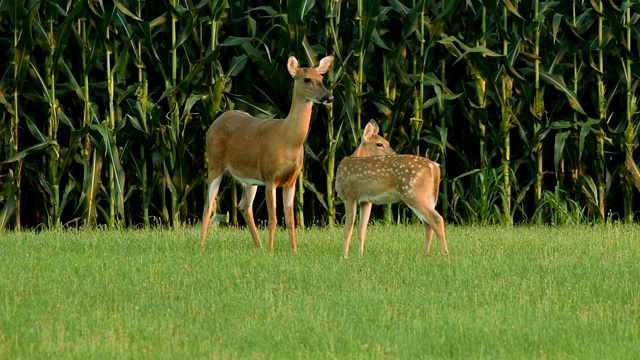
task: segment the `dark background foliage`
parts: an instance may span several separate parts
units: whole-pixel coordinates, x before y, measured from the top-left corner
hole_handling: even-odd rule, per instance
[[[440,162],[443,170],[439,208],[449,223],[588,222],[609,218],[635,221],[638,196],[634,189],[640,182],[635,161],[637,146],[637,101],[640,3],[602,0],[542,2],[533,0],[415,1],[400,0],[232,1],[45,1],[1,2],[0,13],[0,228],[77,226],[88,225],[131,226],[157,224],[176,226],[199,221],[206,192],[204,132],[221,112],[235,107],[263,118],[285,117],[289,110],[292,81],[285,67],[287,56],[294,53],[303,65],[311,65],[328,53],[337,57],[326,81],[336,99],[332,107],[316,106],[306,147],[306,161],[297,196],[297,217],[300,223],[333,225],[343,214],[333,192],[333,178],[338,161],[354,150],[366,121],[375,118],[397,152],[423,154]],[[219,209],[236,224],[237,185],[227,177],[221,189]],[[402,205],[376,207],[376,217],[385,221],[405,221],[411,216]],[[266,219],[262,196],[256,199],[257,219]]]

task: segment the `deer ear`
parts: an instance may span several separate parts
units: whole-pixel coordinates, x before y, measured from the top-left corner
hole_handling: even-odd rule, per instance
[[[370,120],[366,126],[365,127],[363,135],[362,142],[368,141],[373,135],[377,135],[379,131],[379,128],[375,120]]]
[[[296,74],[299,66],[298,61],[295,57],[296,56],[289,56],[287,66],[288,71],[291,75],[291,76],[295,77]]]
[[[334,57],[333,55],[329,55],[331,56],[327,56],[320,60],[320,62],[318,63],[316,68],[319,75],[320,74],[321,75],[327,72],[329,68],[332,64]]]

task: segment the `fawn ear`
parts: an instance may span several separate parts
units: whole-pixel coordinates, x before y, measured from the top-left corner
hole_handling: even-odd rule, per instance
[[[318,74],[322,75],[323,74],[327,72],[329,68],[332,64],[334,57],[333,55],[329,55],[331,56],[327,56],[320,60],[316,67]]]
[[[289,56],[287,66],[287,68],[292,77],[296,77],[295,76],[298,70],[299,66],[298,60],[294,57],[296,56]]]
[[[365,127],[362,140],[363,143],[369,140],[373,135],[377,135],[379,131],[379,128],[375,120],[370,120],[366,126]]]

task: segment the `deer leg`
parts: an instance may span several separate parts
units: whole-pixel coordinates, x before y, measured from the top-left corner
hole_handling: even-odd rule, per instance
[[[448,255],[448,248],[446,242],[444,227],[444,221],[441,215],[434,209],[424,204],[411,202],[407,202],[408,207],[409,206],[425,225],[426,242],[425,247],[425,256],[428,252],[430,247],[431,239],[426,227],[428,226],[433,230],[435,230],[436,235],[440,241],[441,251],[444,255]]]
[[[357,201],[354,199],[344,200],[345,206],[346,219],[344,226],[344,242],[343,257],[346,258],[348,257],[349,247],[355,221],[356,211],[357,211],[356,207]]]
[[[422,221],[424,227],[425,235],[425,247],[424,252],[425,256],[429,254],[433,236],[434,232],[434,229],[430,226],[428,222],[424,221]]]
[[[253,185],[243,185],[243,192],[242,197],[239,203],[238,207],[242,214],[248,227],[255,244],[258,247],[262,247],[261,241],[255,224],[253,215],[252,206],[257,190],[257,186]]]
[[[267,206],[269,221],[268,219],[269,233],[269,251],[273,253],[274,247],[275,237],[275,233],[277,225],[276,202],[276,188],[273,183],[267,183],[265,191]]]
[[[370,215],[372,207],[372,203],[368,202],[360,203],[360,213],[359,236],[359,256],[363,256],[364,248],[364,244],[366,236],[367,228]]]
[[[208,177],[209,179],[208,198],[204,208],[202,217],[203,219],[203,225],[202,230],[201,241],[200,245],[204,247],[206,240],[206,236],[211,216],[215,209],[215,201],[219,188],[221,182],[222,176],[221,174],[215,177],[215,173],[209,171]]]
[[[448,255],[449,253],[447,245],[446,240],[444,225],[444,220],[440,214],[434,209],[429,209],[429,213],[428,217],[430,218],[430,224],[434,229],[438,238],[440,243],[441,251],[444,255]]]
[[[284,187],[282,191],[285,220],[286,226],[288,230],[290,240],[292,249],[294,253],[297,253],[297,246],[295,230],[294,209],[295,186],[291,186],[287,187]]]

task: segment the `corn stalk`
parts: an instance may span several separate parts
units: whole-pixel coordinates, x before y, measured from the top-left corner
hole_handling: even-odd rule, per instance
[[[598,8],[598,51],[597,74],[598,100],[598,105],[599,123],[597,131],[596,170],[597,188],[598,200],[597,202],[599,215],[603,221],[605,218],[605,175],[606,169],[605,165],[604,146],[605,136],[603,128],[607,120],[606,103],[605,86],[603,78],[604,70],[604,40],[603,36],[604,26],[603,5],[602,0],[598,0],[597,4]]]
[[[506,225],[513,225],[513,219],[511,209],[511,181],[510,177],[511,155],[510,141],[511,121],[511,93],[513,80],[509,76],[503,66],[501,81],[502,79],[501,96],[501,119],[500,128],[503,140],[502,155],[503,187],[504,192],[502,202],[502,209],[503,223]],[[508,34],[508,11],[506,5],[503,8],[502,25],[504,34]],[[508,50],[509,40],[505,37],[503,40],[503,56],[508,57]]]
[[[45,71],[44,80],[49,89],[50,98],[48,124],[48,136],[53,145],[51,149],[48,153],[48,164],[47,168],[48,180],[51,185],[52,191],[52,195],[49,199],[48,222],[49,227],[57,229],[60,225],[60,213],[59,166],[60,156],[58,143],[58,127],[59,123],[56,93],[56,81],[54,61],[54,55],[56,48],[56,38],[54,34],[54,27],[57,11],[53,4],[48,3],[46,24],[47,28],[46,36],[49,44],[49,50],[46,56],[45,63]]]
[[[336,154],[338,143],[338,138],[341,134],[341,129],[336,133],[334,126],[334,117],[333,106],[327,106],[327,118],[326,122],[327,128],[327,140],[326,177],[326,203],[327,207],[326,211],[327,225],[331,228],[335,226],[336,216],[336,210],[334,188],[334,178],[336,163]],[[324,6],[327,20],[325,30],[327,49],[332,49],[334,50],[327,53],[339,52],[340,48],[335,44],[338,39],[338,25],[340,21],[340,8],[334,0],[326,0]]]
[[[540,16],[540,0],[534,0],[534,7],[535,40],[534,47],[535,61],[534,59],[535,69],[535,78],[534,117],[534,136],[539,134],[542,129],[541,123],[541,119],[544,113],[544,90],[540,85],[540,38],[542,27]],[[536,207],[539,207],[542,199],[543,189],[543,146],[542,139],[537,136],[535,137],[541,140],[535,146],[536,162],[535,197]],[[541,211],[537,211],[535,221],[540,223],[543,215]]]
[[[632,51],[631,45],[633,41],[632,32],[631,2],[625,2],[626,9],[624,9],[624,25],[626,29],[626,50],[624,66],[624,73],[626,85],[626,128],[624,134],[624,138],[623,151],[625,155],[625,167],[627,171],[624,176],[625,180],[623,185],[624,219],[626,222],[633,223],[633,187],[634,182],[640,190],[640,174],[633,158],[633,154],[636,146],[637,131],[634,122],[634,116],[637,110],[637,98],[635,95],[639,80],[633,81],[632,72],[632,68],[633,62],[631,57]]]
[[[415,145],[412,151],[416,154],[420,155],[420,147],[421,131],[424,124],[423,112],[424,96],[424,90],[425,70],[423,65],[426,56],[425,51],[425,42],[426,22],[425,18],[426,6],[426,1],[420,1],[421,7],[418,16],[418,31],[416,32],[418,36],[419,45],[417,53],[414,53],[412,58],[413,74],[417,74],[418,80],[413,109],[413,114],[411,121],[413,136],[413,141]],[[416,6],[416,1],[414,0],[413,6]]]

